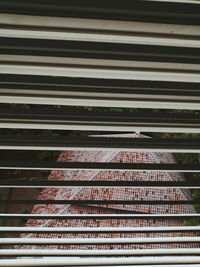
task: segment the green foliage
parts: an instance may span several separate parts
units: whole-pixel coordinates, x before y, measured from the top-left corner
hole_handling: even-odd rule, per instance
[[[173,133],[172,137],[175,138],[181,138],[182,139],[187,138],[191,138],[200,139],[200,135],[197,133]]]
[[[178,162],[178,163],[187,164],[199,164],[200,162],[200,155],[196,153],[176,153],[175,156]],[[188,177],[186,175],[186,179],[188,179],[191,181],[197,182],[200,181],[200,174],[198,173],[190,173]],[[200,219],[190,219],[184,221],[184,225],[187,226],[200,225]],[[200,136],[197,134],[187,134],[183,133],[185,134],[176,134],[175,136],[178,138],[200,138]],[[196,190],[191,190],[192,192],[192,198],[193,200],[198,199],[200,199],[200,190],[198,189],[194,189]],[[197,205],[193,205],[193,207],[197,213],[200,213],[200,205],[196,204]]]
[[[200,198],[200,190],[199,189],[195,189],[196,190],[193,190],[192,197],[195,201],[195,199],[199,200]],[[200,205],[199,204],[195,204],[194,206],[193,204],[194,209],[199,213],[200,213]]]
[[[1,221],[1,226],[7,226],[8,224],[8,218],[3,218]]]
[[[191,219],[189,220],[185,220],[183,224],[183,226],[196,226],[200,225],[200,219]]]
[[[59,134],[51,130],[49,130],[45,129],[45,131],[44,129],[41,135],[42,136],[59,136]]]
[[[200,225],[200,218],[196,219],[185,220],[184,223],[185,226],[189,226]],[[198,189],[194,190],[193,189],[192,197],[195,201],[195,199],[200,199],[200,190]],[[200,213],[200,205],[196,204],[197,205],[193,205],[193,207],[197,213]]]
[[[51,161],[56,159],[60,153],[59,152],[51,151],[41,151],[37,153],[36,158],[40,160],[42,160]]]
[[[81,110],[90,111],[97,111],[112,112],[133,112],[140,111],[136,108],[125,108],[111,107],[113,108],[105,107],[95,107],[85,106],[87,107],[78,108],[80,112]],[[74,109],[77,110],[77,108]],[[140,110],[141,112],[141,109]]]
[[[187,164],[198,164],[200,159],[198,154],[190,153],[175,153],[176,161],[177,159],[178,163]]]
[[[24,209],[22,213],[25,214],[30,214],[32,212],[28,209],[25,209],[25,211]]]

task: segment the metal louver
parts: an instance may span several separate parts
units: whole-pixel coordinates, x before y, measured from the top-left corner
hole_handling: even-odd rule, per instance
[[[125,0],[121,2],[113,1],[46,0],[29,2],[24,0],[0,0],[0,129],[34,129],[36,134],[30,135],[0,134],[0,148],[2,155],[6,150],[61,151],[69,150],[78,151],[104,151],[146,153],[200,153],[200,138],[124,138],[117,135],[109,137],[99,135],[99,131],[110,133],[128,133],[133,132],[156,133],[200,133],[200,5],[198,1]],[[81,207],[99,205],[99,213],[91,214],[45,214],[1,213],[0,216],[0,266],[97,266],[170,267],[186,266],[191,267],[200,266],[200,226],[169,225],[129,227],[110,227],[106,226],[92,227],[49,227],[45,225],[40,227],[16,225],[17,220],[24,222],[29,220],[88,221],[116,220],[131,221],[140,219],[149,220],[196,219],[200,218],[199,213],[149,213],[145,211],[139,213],[123,209],[124,205],[200,205],[200,199],[142,199],[47,199],[0,199],[0,205],[40,204],[73,205]],[[89,161],[59,162],[32,160],[2,159],[0,163],[0,170],[41,170],[110,171],[123,172],[128,171],[158,173],[200,173],[199,163],[182,164],[178,163],[146,163],[103,162]],[[0,189],[11,188],[23,188],[27,190],[34,188],[86,188],[90,189],[139,188],[200,189],[200,181],[138,181],[126,180],[122,181],[104,180],[65,180],[20,179],[0,177]],[[90,248],[83,249],[83,245],[134,244],[138,245],[152,244],[152,249],[103,249]],[[40,129],[81,131],[86,134],[79,136],[42,136],[38,134]],[[184,248],[163,248],[162,244],[177,244],[184,243]],[[55,234],[52,238],[40,237],[30,239],[30,235],[37,234]],[[51,245],[71,245],[71,249],[48,248]],[[83,111],[79,107],[99,107],[99,110]],[[112,234],[112,238],[108,237],[97,238],[93,235],[98,234]],[[14,222],[9,226],[2,225],[5,219]],[[161,248],[154,249],[153,244],[161,244]],[[125,234],[140,234],[135,237],[129,237]],[[68,237],[60,238],[59,234],[68,234]],[[92,234],[91,237],[82,237],[81,234]],[[188,111],[179,113],[171,112],[175,110]],[[19,239],[15,234],[24,234]],[[152,233],[156,236],[143,236]],[[130,113],[127,108],[135,109]],[[1,237],[4,233],[8,237]],[[73,238],[73,234],[80,235]]]

